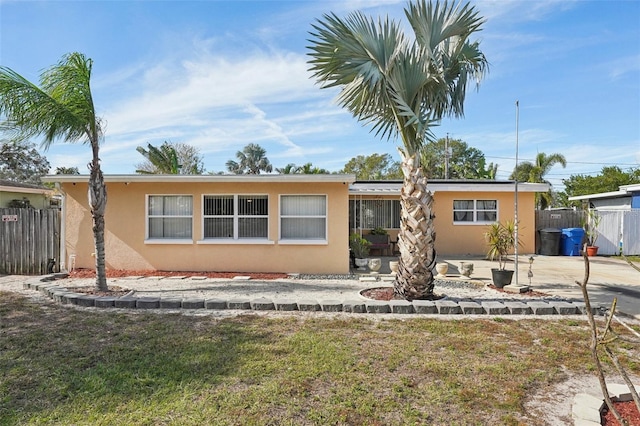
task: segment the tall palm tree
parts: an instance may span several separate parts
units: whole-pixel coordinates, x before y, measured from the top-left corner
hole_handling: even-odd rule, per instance
[[[92,159],[88,166],[90,172],[88,196],[93,220],[93,230],[96,254],[96,287],[100,290],[107,290],[105,263],[104,222],[107,195],[102,172],[100,167],[99,148],[103,135],[100,118],[96,116],[90,85],[90,80],[93,61],[79,53],[71,53],[64,56],[59,63],[46,70],[40,75],[40,88],[9,68],[0,66],[0,114],[6,118],[2,126],[15,132],[18,137],[22,139],[38,136],[44,136],[42,146],[47,150],[58,138],[68,142],[76,142],[80,140],[90,145],[92,152]]]
[[[538,153],[536,157],[535,163],[527,162],[522,162],[515,167],[510,179],[516,179],[521,182],[544,183],[550,183],[544,178],[548,173],[556,164],[560,164],[563,168],[566,167],[566,158],[561,154],[556,153],[549,155],[542,153]],[[552,190],[546,193],[536,193],[536,204],[539,209],[543,210],[551,204],[553,199]]]
[[[237,174],[260,174],[261,171],[270,172],[272,171],[272,165],[266,157],[266,150],[254,143],[246,145],[243,150],[236,153],[237,162],[232,160],[227,161],[226,166],[229,172]]]
[[[401,221],[398,246],[401,254],[394,288],[396,293],[408,300],[428,298],[433,295],[433,269],[436,261],[433,199],[427,188],[427,182],[419,163],[419,152],[424,143],[435,139],[429,128],[445,116],[462,117],[467,82],[474,79],[479,83],[486,71],[488,64],[476,41],[470,41],[470,36],[481,29],[483,20],[472,6],[433,3],[420,0],[405,7],[405,13],[416,38],[410,39],[402,32],[400,24],[387,18],[376,21],[356,11],[343,20],[334,14],[326,15],[313,26],[310,50],[311,71],[323,88],[341,87],[338,103],[349,110],[358,120],[371,124],[376,133],[388,138],[399,137],[403,145],[399,148],[404,178],[401,193]]]
[[[135,149],[148,160],[154,168],[154,171],[150,171],[143,169],[136,170],[136,173],[143,174],[180,174],[182,166],[178,160],[178,155],[175,148],[165,141],[159,148],[149,143],[147,150],[143,147],[139,146]]]

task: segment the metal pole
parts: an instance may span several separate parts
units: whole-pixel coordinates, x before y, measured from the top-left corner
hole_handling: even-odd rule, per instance
[[[517,99],[516,104],[516,152],[514,173],[515,185],[515,203],[514,220],[515,248],[514,246],[515,254],[515,285],[518,286],[519,285],[518,274],[518,176],[517,172],[518,160],[518,146],[519,142],[518,138],[519,128],[519,102]]]
[[[449,165],[449,134],[447,133],[445,141],[445,171],[444,169],[445,173],[444,177],[447,181],[449,177],[449,169],[448,171]]]

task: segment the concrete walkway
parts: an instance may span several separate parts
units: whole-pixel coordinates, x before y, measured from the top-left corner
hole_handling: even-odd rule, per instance
[[[587,286],[592,306],[610,308],[613,299],[617,297],[617,312],[640,320],[640,273],[625,261],[619,258],[597,256],[589,258],[590,274]],[[551,256],[533,255],[533,262],[531,266],[533,276],[530,280],[528,276],[530,255],[520,255],[518,259],[518,284],[523,285],[530,285],[533,290],[568,299],[577,300],[582,300],[582,293],[580,288],[574,281],[583,281],[585,273],[585,266],[584,259],[579,256]],[[438,262],[446,262],[450,265],[449,272],[457,273],[461,261],[474,263],[474,272],[470,277],[491,283],[491,268],[496,268],[497,262],[491,262],[481,258],[461,257],[442,257]],[[514,269],[514,260],[512,255],[506,269]]]

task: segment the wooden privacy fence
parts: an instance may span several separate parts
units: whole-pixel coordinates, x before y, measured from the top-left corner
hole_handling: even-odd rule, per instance
[[[60,243],[60,212],[56,209],[32,209],[0,208],[0,215],[2,219],[0,223],[0,274],[27,275],[41,275],[53,271],[59,271]],[[55,260],[55,265],[51,265],[51,259]]]

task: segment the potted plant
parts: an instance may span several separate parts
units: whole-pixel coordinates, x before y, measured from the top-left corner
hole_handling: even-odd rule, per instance
[[[586,252],[588,256],[596,256],[597,254],[598,248],[595,244],[599,234],[597,230],[601,220],[601,216],[599,216],[596,210],[589,210],[588,212],[586,221],[583,222],[583,227],[585,231],[585,240]]]
[[[506,270],[506,263],[509,252],[514,248],[516,243],[515,230],[515,221],[508,220],[503,223],[499,222],[491,224],[485,234],[485,238],[489,248],[487,256],[490,260],[498,259],[499,268],[492,268],[492,276],[494,284],[497,288],[501,288],[512,283],[511,282],[514,270]]]
[[[371,243],[357,233],[350,234],[349,241],[350,249],[355,258],[355,262],[358,267],[358,270],[366,270],[366,266],[368,262],[367,258],[369,254]]]

